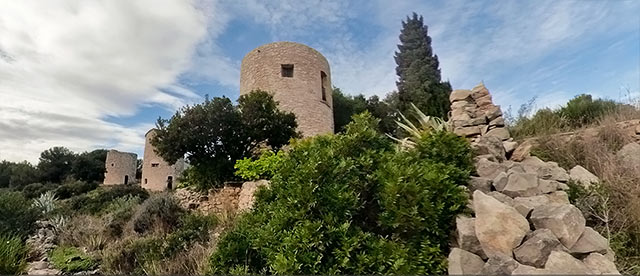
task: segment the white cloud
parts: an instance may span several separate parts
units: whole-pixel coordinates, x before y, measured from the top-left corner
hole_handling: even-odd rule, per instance
[[[119,117],[133,115],[141,104],[153,105],[158,104],[171,110],[198,96],[187,89],[176,84],[176,77],[192,66],[191,58],[195,48],[207,33],[208,19],[199,8],[207,2],[140,0],[84,1],[80,0],[22,1],[4,0],[0,5],[0,98],[0,159],[36,161],[41,150],[58,145],[67,146],[74,150],[88,150],[95,147],[114,147],[124,150],[140,151],[144,142],[143,135],[151,124],[128,127],[104,121],[107,116]]]

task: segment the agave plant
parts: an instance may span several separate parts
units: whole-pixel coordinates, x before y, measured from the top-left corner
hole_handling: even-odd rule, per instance
[[[60,233],[66,225],[68,220],[64,216],[60,215],[55,215],[57,216],[54,216],[49,220],[53,227],[55,232],[58,233]]]
[[[46,214],[54,210],[56,204],[57,198],[53,191],[47,191],[39,196],[38,198],[34,199],[33,206],[41,210],[43,214]]]
[[[403,150],[411,149],[415,147],[416,143],[425,135],[433,131],[442,131],[449,130],[446,122],[438,117],[427,116],[412,103],[411,106],[415,114],[414,114],[419,124],[415,124],[401,113],[399,113],[403,121],[396,121],[399,127],[405,130],[410,135],[404,138],[398,138],[387,134],[387,136],[397,142],[399,147]]]

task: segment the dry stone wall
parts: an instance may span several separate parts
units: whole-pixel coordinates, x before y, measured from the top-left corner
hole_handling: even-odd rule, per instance
[[[481,84],[471,90],[456,90],[451,94],[452,110],[450,122],[457,134],[469,138],[477,155],[475,161],[476,175],[472,176],[468,187],[472,194],[469,206],[474,212],[474,216],[459,216],[456,221],[456,243],[449,256],[449,275],[456,275],[523,275],[558,274],[573,275],[596,274],[619,274],[614,263],[614,254],[605,238],[593,229],[587,226],[585,218],[579,209],[569,202],[567,181],[572,180],[586,187],[600,179],[582,167],[577,166],[568,172],[553,162],[545,162],[527,153],[529,145],[519,146],[511,140],[499,107],[493,104],[488,90]]]
[[[184,208],[195,210],[208,214],[212,213],[217,214],[232,214],[249,210],[253,205],[254,199],[254,194],[257,189],[262,186],[269,186],[268,180],[258,180],[256,181],[243,182],[241,186],[227,185],[221,188],[209,190],[206,194],[196,192],[183,188],[176,190],[175,194]]]

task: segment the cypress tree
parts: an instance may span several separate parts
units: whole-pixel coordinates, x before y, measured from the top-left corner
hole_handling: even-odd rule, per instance
[[[398,108],[403,114],[411,113],[410,103],[414,104],[427,115],[440,117],[446,119],[450,106],[448,97],[451,91],[451,85],[447,82],[442,82],[438,58],[433,52],[431,45],[431,38],[428,34],[428,28],[423,22],[423,17],[413,13],[412,17],[407,17],[406,21],[402,21],[402,29],[399,37],[400,43],[398,46],[398,50],[395,54],[395,60],[397,65],[396,72],[399,78],[397,83],[399,101]]]

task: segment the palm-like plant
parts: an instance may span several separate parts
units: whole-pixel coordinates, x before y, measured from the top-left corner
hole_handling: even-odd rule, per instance
[[[39,196],[38,198],[34,199],[33,206],[41,210],[43,214],[46,214],[54,210],[56,204],[57,198],[54,192],[52,191],[47,191]]]
[[[388,134],[386,135],[398,143],[398,145],[402,150],[406,150],[414,148],[417,142],[425,135],[433,131],[448,131],[449,127],[445,121],[438,117],[427,116],[412,103],[411,106],[415,114],[414,115],[419,123],[417,125],[413,123],[401,113],[399,113],[403,122],[399,121],[396,121],[399,127],[405,130],[410,135],[404,138],[400,138],[394,137]]]

